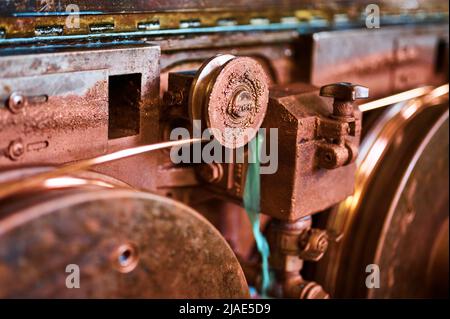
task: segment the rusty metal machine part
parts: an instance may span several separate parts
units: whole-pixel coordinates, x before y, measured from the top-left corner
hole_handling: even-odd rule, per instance
[[[232,148],[238,148],[247,144],[256,134],[263,121],[267,107],[269,91],[268,86],[268,79],[262,66],[256,61],[247,57],[236,57],[232,55],[219,55],[204,62],[197,72],[187,72],[173,73],[169,75],[169,91],[165,93],[164,98],[167,105],[175,105],[186,108],[182,104],[187,102],[189,116],[194,125],[198,125],[196,121],[200,121],[206,127],[210,128],[216,140],[225,147]],[[189,97],[185,99],[188,91]]]
[[[348,82],[332,83],[320,88],[320,95],[325,97],[329,97],[333,98],[333,117],[337,119],[348,121],[354,121],[354,106],[353,102],[358,99],[367,99],[369,96],[369,89],[365,87],[360,85],[356,85]]]
[[[213,132],[221,132],[215,136],[222,145],[231,148],[238,148],[243,146],[253,139],[262,123],[266,112],[269,93],[268,80],[264,70],[260,64],[251,58],[245,57],[239,57],[226,62],[218,73],[206,94],[208,99],[206,121],[208,126],[214,130]]]
[[[350,116],[341,116],[332,110],[340,107],[333,107],[320,97],[318,89],[307,84],[298,83],[284,86],[275,86],[271,88],[267,115],[262,125],[266,130],[268,142],[271,137],[270,128],[278,128],[279,136],[273,138],[284,141],[281,145],[284,156],[278,158],[280,165],[276,173],[262,176],[262,212],[273,217],[288,220],[293,220],[317,212],[337,203],[351,193],[353,186],[354,161],[358,153],[359,138],[361,130],[361,113],[353,104],[354,99],[368,96],[368,88],[347,83],[336,83],[329,86],[336,88],[336,95],[341,91],[349,94],[348,101],[338,95],[333,104],[351,106]],[[225,81],[211,75],[221,64],[234,68],[242,62],[248,67],[239,66],[240,72],[246,73],[248,69],[262,71],[253,60],[245,58],[233,59],[229,56],[218,56],[206,62],[196,74],[195,81],[193,72],[180,72],[169,75],[169,90],[164,96],[164,100],[169,104],[166,116],[170,118],[182,118],[186,116],[186,92],[190,91],[189,102],[191,117],[198,118],[206,113],[215,115],[220,134],[234,126],[243,127],[247,118],[254,118],[251,128],[252,134],[241,134],[249,138],[253,137],[266,111],[262,105],[258,114],[258,99],[254,93],[250,94],[251,88],[243,89],[246,81],[237,77],[225,76]],[[197,175],[216,192],[238,200],[242,198],[245,181],[246,163],[224,163],[203,164],[196,167]],[[229,105],[244,94],[250,101],[248,109],[256,111],[243,112],[240,116],[233,115]],[[193,100],[198,105],[204,105],[209,96],[218,101],[200,109],[193,107]],[[286,192],[274,194],[272,190],[277,183],[281,183]],[[229,95],[224,88],[215,90],[216,85],[221,86],[226,84],[234,89]],[[219,79],[213,82],[212,91],[205,90],[211,79]],[[339,181],[340,187],[328,187],[333,183]],[[286,179],[291,179],[292,185],[286,185]],[[233,148],[239,145],[224,143]],[[324,189],[330,189],[330,192],[319,192]],[[297,196],[303,199],[300,201],[294,200]],[[301,171],[296,171],[296,166],[301,167]],[[230,141],[236,141],[236,134]],[[235,123],[227,124],[230,119]],[[291,208],[283,207],[292,204]]]
[[[447,82],[448,56],[448,25],[432,24],[420,27],[386,26],[375,31],[366,28],[347,30],[317,32],[312,34],[301,35],[297,43],[298,51],[298,70],[300,79],[316,86],[322,86],[326,84],[343,80],[354,83],[360,83],[370,88],[371,97],[380,98],[390,94],[424,85],[438,85]]]
[[[213,84],[215,77],[224,64],[236,57],[232,55],[219,55],[208,60],[204,63],[202,65],[196,73],[190,85],[189,94],[188,106],[190,118],[193,120],[204,120],[204,115],[208,114],[208,108],[209,106],[207,101],[209,100],[208,91]]]
[[[328,239],[325,231],[311,228],[311,217],[306,217],[295,222],[287,222],[274,220],[270,223],[267,231],[271,252],[270,261],[271,269],[275,272],[276,282],[272,290],[272,294],[279,297],[283,297],[305,299],[324,299],[329,298],[329,294],[325,292],[319,284],[303,279],[300,273],[305,260],[311,260],[316,261],[320,259],[327,249]]]
[[[79,170],[71,172],[70,174],[55,174],[44,179],[37,180],[30,188],[23,187],[11,193],[5,194],[1,198],[16,194],[23,191],[28,191],[36,189],[55,189],[82,186],[95,186],[105,188],[113,188],[118,187],[124,189],[131,188],[131,186],[119,180],[107,175],[87,170]],[[0,185],[10,185],[9,182],[14,181],[26,180],[31,176],[35,176],[55,171],[55,167],[49,166],[33,166],[29,167],[23,167],[0,172]]]
[[[323,230],[311,228],[309,216],[337,203],[352,192],[360,136],[378,119],[375,113],[365,115],[366,124],[362,128],[360,112],[346,101],[333,108],[331,100],[320,98],[318,88],[338,81],[349,81],[370,87],[371,97],[379,97],[424,85],[438,85],[448,81],[448,6],[444,1],[415,1],[415,6],[404,7],[402,1],[382,1],[381,29],[366,29],[364,11],[368,2],[291,0],[280,3],[272,0],[253,1],[231,0],[226,3],[209,0],[198,3],[175,0],[161,2],[143,1],[96,2],[80,0],[79,27],[68,27],[74,16],[64,12],[66,1],[41,1],[46,7],[38,8],[39,1],[0,2],[0,134],[4,142],[0,146],[0,170],[6,170],[30,164],[64,164],[167,139],[171,128],[189,125],[189,93],[196,72],[184,72],[194,70],[218,54],[236,57],[221,63],[209,76],[217,80],[216,100],[213,104],[200,94],[199,118],[207,125],[213,115],[221,127],[222,121],[239,125],[246,122],[255,104],[251,97],[252,85],[231,87],[231,99],[220,91],[230,78],[224,70],[233,61],[251,59],[268,75],[270,87],[274,83],[263,127],[279,127],[280,166],[276,176],[263,176],[263,226],[274,216],[267,234],[279,240],[271,240],[273,259],[270,264],[278,277],[271,294],[278,297],[306,298],[344,295],[341,289],[356,279],[338,280],[327,272],[326,281],[307,273],[309,266],[323,265],[329,252],[333,256],[328,267],[339,268],[343,260],[348,263],[359,260],[355,254],[335,260],[335,241],[342,236],[339,226]],[[39,185],[37,192],[54,203],[55,191],[68,196],[74,189],[84,196],[100,188],[128,187],[163,194],[187,203],[212,219],[238,255],[253,244],[245,212],[234,204],[241,202],[246,172],[245,164],[204,163],[193,165],[173,165],[166,151],[99,165],[96,170],[107,175],[59,177],[51,178]],[[428,259],[422,286],[431,287],[448,273],[445,257],[447,226],[442,223],[432,244],[431,253],[418,256],[422,264]],[[118,276],[132,275],[139,269],[142,252],[138,242],[118,242],[110,258],[117,263],[109,264]],[[386,224],[385,242],[401,248],[402,240],[395,237],[404,228]],[[382,248],[378,261],[390,264],[393,249]],[[256,261],[250,253],[238,256],[244,268]],[[388,281],[397,278],[398,264],[390,268]],[[142,297],[132,288],[124,287],[123,295]],[[406,295],[394,285],[388,286],[393,295]],[[208,82],[199,92],[212,89],[216,84]],[[345,296],[360,296],[351,286]],[[292,272],[286,272],[279,265],[287,262]],[[231,211],[241,212],[241,219],[233,219]],[[315,222],[328,215],[319,214],[312,217]],[[361,242],[361,231],[353,239],[354,243]],[[257,259],[256,266],[247,274],[259,272]],[[223,107],[214,109],[216,102],[223,102]],[[425,193],[419,191],[410,191],[420,197]],[[220,276],[211,269],[208,276]],[[219,198],[223,205],[211,204]],[[349,113],[353,107],[356,111],[353,118]],[[218,111],[211,115],[203,110]],[[61,221],[61,228],[70,225]],[[423,133],[430,128],[424,124]],[[378,293],[385,296],[386,289]],[[230,70],[242,69],[230,66]]]
[[[50,170],[28,176],[26,179],[12,179],[0,185],[0,198],[3,198],[21,191],[25,191],[44,183],[53,178],[57,178],[66,174],[75,173],[84,170],[90,169],[101,164],[109,163],[158,150],[185,145],[199,143],[203,140],[199,138],[192,139],[186,139],[139,146],[118,151],[100,156],[79,161],[74,163],[70,163],[54,168]]]
[[[322,126],[324,131],[329,132],[334,130],[341,131],[340,123],[346,123],[348,126],[344,128],[344,133],[332,134],[326,133],[322,135],[334,142],[334,145],[321,145],[318,151],[319,154],[318,159],[320,167],[332,169],[351,163],[356,159],[358,152],[358,144],[345,138],[348,136],[356,136],[360,133],[356,131],[357,127],[355,117],[355,108],[354,101],[358,99],[367,99],[369,96],[369,89],[360,85],[356,85],[346,82],[341,82],[327,85],[320,88],[320,96],[333,98],[333,112],[330,118],[339,122],[325,122]],[[346,129],[348,134],[344,134]]]
[[[0,56],[0,75],[1,79],[0,92],[0,127],[2,139],[0,143],[4,156],[0,156],[0,168],[39,164],[56,165],[84,159],[143,144],[156,143],[159,137],[158,128],[157,106],[159,97],[158,85],[159,59],[160,50],[158,46],[137,44],[132,46],[119,45],[115,46],[108,45],[96,47],[82,46],[50,53],[33,50],[27,54],[11,54]],[[95,168],[100,172],[113,176],[137,188],[149,190],[156,189],[153,177],[156,173],[157,156],[145,154],[140,156]],[[121,169],[133,166],[136,170]]]
[[[281,220],[294,221],[302,217],[318,212],[331,206],[346,198],[353,191],[353,177],[356,167],[354,163],[358,148],[361,129],[361,113],[355,107],[351,119],[336,119],[333,115],[333,107],[330,102],[320,97],[318,89],[313,86],[299,83],[286,86],[275,87],[271,89],[267,115],[263,124],[265,128],[278,127],[278,139],[283,142],[279,144],[279,152],[284,155],[279,157],[278,170],[274,174],[262,175],[262,197],[261,206],[264,213]],[[273,192],[274,188],[283,189],[283,192]],[[268,139],[271,139],[269,130]]]
[[[298,138],[300,144],[310,141],[308,151],[298,149],[295,142],[292,149],[284,153],[283,159],[298,161],[298,165],[303,167],[305,163],[313,163],[311,167],[303,173],[305,181],[317,183],[317,178],[328,181],[337,173],[350,178],[338,181],[343,185],[337,190],[330,188],[329,182],[324,182],[321,187],[335,193],[335,198],[328,195],[327,200],[313,203],[307,198],[301,202],[309,205],[308,210],[303,212],[294,207],[279,222],[279,227],[269,227],[268,234],[272,238],[270,246],[273,252],[270,262],[272,270],[276,273],[276,284],[271,291],[272,295],[296,298],[324,298],[329,296],[317,283],[304,280],[300,274],[304,260],[318,261],[323,255],[328,244],[327,232],[311,228],[311,221],[308,223],[299,218],[317,212],[334,204],[349,195],[353,186],[352,172],[354,172],[354,165],[344,171],[338,172],[353,163],[356,158],[361,128],[361,113],[353,103],[356,99],[369,97],[367,88],[349,83],[335,83],[324,87],[320,90],[307,84],[274,87],[270,89],[269,114],[264,123],[265,128],[276,127],[282,130],[280,134],[301,134]],[[220,109],[222,118],[216,123],[221,123],[222,132],[227,124],[227,119],[223,117],[237,119],[248,114],[229,106],[241,95],[247,95],[247,100],[252,98],[251,88],[244,88],[245,80],[240,80],[238,76],[225,76],[223,81],[220,76],[228,65],[235,67],[237,59],[244,64],[238,70],[243,73],[254,64],[253,60],[224,55],[215,57],[205,62],[197,72],[183,72],[169,74],[169,89],[164,96],[164,100],[168,107],[169,116],[186,116],[186,102],[188,102],[190,119],[200,119]],[[213,163],[199,165],[196,170],[199,177],[213,189],[231,196],[241,197],[245,178],[246,165],[235,163],[227,164]],[[263,178],[263,194],[270,191],[268,198],[273,199],[273,181],[284,182],[277,173]],[[263,196],[263,213],[280,219],[279,206],[283,201],[276,198],[276,208],[265,205]],[[303,183],[299,174],[289,173],[295,188],[311,190],[311,185]],[[303,225],[296,234],[273,231],[279,229],[292,230],[292,225]],[[294,130],[289,127],[284,130],[283,123],[292,126],[294,115],[300,123]],[[280,105],[291,102],[288,111],[295,115],[284,114]],[[333,106],[329,105],[319,95],[334,97]],[[296,201],[289,201],[290,196],[289,192],[284,201],[287,205]],[[294,246],[286,251],[285,244],[292,242]],[[232,86],[232,94],[227,94],[226,87]],[[258,277],[251,280],[258,283]],[[284,146],[287,139],[283,136]],[[286,169],[292,170],[290,164]],[[190,92],[188,100],[186,92]],[[279,96],[278,100],[272,96]],[[242,114],[235,114],[235,110]],[[211,128],[210,121],[206,120]]]
[[[442,275],[442,269],[448,269],[448,262],[443,258],[434,258],[449,249],[438,230],[445,228],[448,222],[448,94],[448,85],[445,91],[439,88],[420,98],[397,104],[386,110],[362,142],[354,194],[333,210],[328,220],[328,228],[345,235],[340,243],[330,245],[328,254],[318,264],[317,280],[335,297],[367,297],[380,298],[442,296],[447,294],[444,283],[446,274]],[[366,267],[370,263],[381,267],[380,289],[368,289],[365,285]],[[411,244],[418,248],[411,251]],[[436,276],[441,276],[439,281]]]
[[[41,41],[67,40],[97,38],[119,38],[171,36],[189,33],[221,32],[254,30],[294,30],[300,28],[311,28],[363,26],[365,21],[361,15],[370,1],[358,1],[352,2],[339,0],[329,1],[291,0],[282,2],[271,0],[249,2],[241,0],[234,0],[226,3],[213,0],[196,3],[186,1],[173,0],[164,2],[122,1],[116,3],[94,3],[90,1],[78,1],[76,7],[70,1],[42,2],[17,1],[0,4],[1,21],[0,28],[0,41],[8,43],[33,43]],[[398,21],[422,23],[427,22],[443,22],[448,16],[448,4],[443,1],[416,1],[414,6],[404,6],[401,2],[385,0],[378,2],[383,8],[382,22],[387,25],[399,23]],[[80,12],[80,21],[77,27],[66,27],[67,15],[72,12]]]
[[[240,266],[235,256],[218,231],[195,211],[175,201],[150,194],[117,188],[109,189],[91,184],[70,184],[70,178],[66,177],[64,188],[39,188],[30,193],[16,194],[13,200],[3,199],[0,208],[0,297],[83,298],[90,297],[103,298],[107,297],[122,298],[243,298],[248,297],[248,288]],[[66,267],[73,264],[79,267],[82,282],[79,289],[66,289]]]

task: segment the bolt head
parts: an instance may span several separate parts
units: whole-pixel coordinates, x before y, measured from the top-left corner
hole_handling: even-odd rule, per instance
[[[8,147],[8,155],[12,160],[16,160],[23,156],[25,152],[25,148],[21,140],[15,140],[10,143]]]
[[[321,87],[320,92],[320,96],[331,97],[338,100],[347,101],[354,101],[357,99],[364,99],[369,97],[369,89],[366,87],[360,85],[354,84],[347,82],[338,82]]]
[[[17,113],[25,107],[26,102],[26,98],[22,94],[15,92],[9,96],[7,103],[8,108],[14,113]]]

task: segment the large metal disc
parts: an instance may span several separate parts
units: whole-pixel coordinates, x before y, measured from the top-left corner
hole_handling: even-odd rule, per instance
[[[42,192],[35,192],[0,203],[0,298],[33,297],[94,298],[248,298],[248,288],[241,268],[234,254],[218,231],[207,221],[193,210],[177,202],[151,194],[121,189],[105,189],[88,187],[60,189]],[[80,288],[69,288],[75,284],[73,265],[80,270]]]
[[[319,262],[315,280],[323,283],[334,298],[419,298],[448,296],[448,146],[448,96],[435,100],[431,94],[422,98],[394,105],[385,111],[363,140],[358,159],[358,169],[354,194],[332,211],[328,219],[328,228],[344,236],[340,243],[330,245],[324,259]],[[375,288],[367,284],[366,280],[371,273],[379,274],[379,286]],[[374,270],[373,266],[378,266],[379,272]]]

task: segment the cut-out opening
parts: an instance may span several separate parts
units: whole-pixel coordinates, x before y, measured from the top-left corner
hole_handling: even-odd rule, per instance
[[[141,89],[141,81],[142,75],[139,73],[135,74],[129,74],[110,76],[109,79],[109,115],[108,138],[112,139],[130,136],[138,135],[140,127],[140,111]]]

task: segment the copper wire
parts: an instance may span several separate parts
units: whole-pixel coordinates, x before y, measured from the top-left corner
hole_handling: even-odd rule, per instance
[[[0,198],[8,196],[20,191],[35,187],[45,183],[46,180],[83,170],[90,168],[93,166],[145,153],[161,149],[201,142],[202,138],[192,138],[194,139],[189,139],[165,142],[139,146],[122,150],[93,158],[83,160],[73,163],[65,164],[50,171],[30,176],[25,179],[11,181],[6,183],[0,184]]]
[[[403,92],[396,94],[383,98],[366,103],[359,105],[360,112],[365,112],[380,108],[404,101],[411,100],[411,99],[423,96],[429,93],[433,90],[437,90],[442,94],[448,93],[449,89],[449,84],[445,84],[435,89],[435,88],[431,86],[427,86],[421,87]]]

